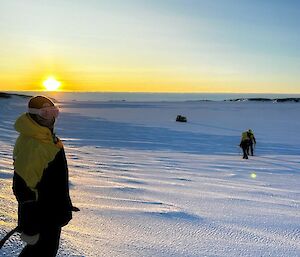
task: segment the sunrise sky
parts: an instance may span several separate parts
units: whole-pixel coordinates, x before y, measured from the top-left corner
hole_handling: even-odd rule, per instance
[[[44,90],[45,81],[54,78],[58,81],[59,90],[74,91],[171,92],[284,93],[300,93],[300,1],[293,0],[117,0],[4,0],[0,0],[0,90]]]

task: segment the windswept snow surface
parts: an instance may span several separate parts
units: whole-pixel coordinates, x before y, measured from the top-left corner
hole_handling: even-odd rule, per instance
[[[69,164],[72,202],[81,209],[63,230],[59,256],[103,256],[107,257],[126,256],[135,257],[158,256],[278,256],[291,257],[300,256],[300,118],[300,104],[294,103],[218,102],[183,102],[179,103],[163,102],[150,103],[126,102],[61,102],[62,112],[57,123],[57,133],[64,141]],[[16,225],[16,202],[11,192],[12,172],[12,148],[17,135],[13,128],[14,120],[26,109],[26,99],[14,98],[0,100],[0,193],[0,232],[1,236]],[[238,146],[241,132],[249,128],[253,128],[258,142],[255,156],[243,161]],[[0,256],[17,256],[23,245],[15,234],[0,252]],[[189,123],[175,123],[176,114],[186,115]],[[251,177],[255,172],[256,178]]]

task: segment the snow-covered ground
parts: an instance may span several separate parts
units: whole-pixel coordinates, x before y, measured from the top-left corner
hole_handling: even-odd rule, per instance
[[[146,102],[60,102],[62,112],[57,123],[57,133],[64,141],[69,164],[72,202],[81,209],[63,230],[59,256],[126,256],[135,257],[158,256],[274,256],[291,257],[300,256],[300,136],[300,103],[226,102]],[[12,174],[12,148],[17,135],[13,128],[14,121],[26,108],[26,99],[15,97],[0,100],[0,236],[16,225],[16,202],[11,190]],[[241,132],[249,128],[253,128],[258,142],[255,156],[243,161],[238,145]],[[0,251],[0,256],[17,256],[23,246],[16,234]],[[178,113],[187,116],[189,123],[178,123],[174,121]],[[256,173],[256,178],[250,175]]]

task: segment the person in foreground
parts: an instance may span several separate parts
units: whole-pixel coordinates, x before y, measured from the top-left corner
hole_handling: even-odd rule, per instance
[[[68,167],[62,142],[54,135],[54,123],[59,114],[59,110],[51,100],[43,96],[37,96],[30,99],[28,106],[28,112],[21,115],[15,122],[15,128],[20,134],[16,141],[13,154],[14,162],[13,192],[18,202],[18,229],[21,234],[21,239],[27,243],[19,256],[41,257],[56,256],[59,246],[61,232],[61,228],[66,225],[72,218],[72,211],[79,211],[79,208],[73,207],[69,193]]]

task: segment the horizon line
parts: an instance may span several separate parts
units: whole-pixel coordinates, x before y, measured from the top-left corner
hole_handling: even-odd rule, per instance
[[[300,91],[299,93],[291,93],[283,92],[285,93],[271,92],[182,92],[164,91],[160,92],[154,91],[155,92],[149,91],[85,91],[59,90],[55,91],[39,90],[0,90],[0,92],[34,92],[55,93],[114,93],[143,94],[265,94],[286,95],[300,95]]]

